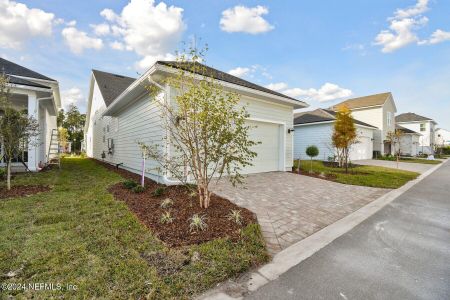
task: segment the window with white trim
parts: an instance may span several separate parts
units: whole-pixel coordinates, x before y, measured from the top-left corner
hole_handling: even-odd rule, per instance
[[[425,123],[421,123],[420,126],[420,131],[422,132],[426,131],[426,124]]]
[[[388,127],[390,127],[392,123],[392,117],[391,112],[387,112],[387,123]]]

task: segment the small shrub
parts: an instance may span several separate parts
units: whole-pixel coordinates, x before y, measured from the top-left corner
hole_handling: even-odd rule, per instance
[[[170,207],[173,206],[173,200],[169,198],[167,198],[163,200],[160,205],[161,208],[165,209]]]
[[[0,180],[2,180],[6,179],[6,169],[4,168],[0,168]]]
[[[206,216],[205,215],[199,216],[198,214],[194,214],[189,220],[190,220],[189,229],[190,227],[190,232],[195,232],[199,230],[206,230],[208,226],[205,221],[206,220]]]
[[[172,223],[174,219],[171,215],[170,211],[166,211],[161,215],[160,222],[163,224],[168,224]]]
[[[130,190],[134,193],[141,193],[145,191],[145,188],[143,186],[139,185],[138,185],[134,187]]]
[[[133,180],[129,179],[130,180],[127,180],[123,182],[123,186],[128,189],[131,189],[139,185],[138,184],[138,183]]]
[[[165,188],[163,187],[158,187],[154,192],[153,190],[153,195],[156,196],[162,196],[165,192]]]
[[[319,152],[319,151],[318,147],[314,145],[309,145],[306,150],[306,154],[311,158],[310,167],[310,171],[308,172],[312,173],[312,163],[313,157],[314,157],[318,156]]]
[[[242,221],[243,219],[241,215],[241,211],[239,210],[231,210],[227,217],[228,219],[234,222],[239,225],[242,225]]]

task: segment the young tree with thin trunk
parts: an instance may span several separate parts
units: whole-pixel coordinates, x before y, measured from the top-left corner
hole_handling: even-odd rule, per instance
[[[227,175],[233,185],[244,182],[240,171],[245,167],[252,165],[252,161],[257,155],[251,148],[259,143],[249,138],[250,126],[245,122],[249,115],[245,106],[240,105],[240,98],[238,94],[225,90],[220,80],[212,70],[199,62],[204,62],[204,54],[207,49],[199,51],[191,48],[182,54],[178,54],[177,60],[169,66],[171,75],[157,83],[150,79],[153,83],[149,88],[150,94],[160,109],[162,122],[162,132],[166,133],[163,144],[159,143],[145,145],[149,157],[159,163],[159,170],[187,185],[195,182],[201,208],[209,208],[211,195],[210,184],[215,177],[218,181],[223,175]],[[169,99],[166,90],[168,86],[174,95]],[[144,143],[139,143],[142,148]]]
[[[397,168],[399,168],[399,162],[401,151],[401,139],[404,134],[404,132],[400,129],[396,129],[393,131],[389,131],[387,134],[387,139],[391,144],[394,150],[394,153],[396,157],[397,164]]]
[[[2,73],[0,76],[0,143],[3,147],[3,153],[6,163],[7,177],[7,189],[11,190],[11,168],[12,160],[17,157],[30,146],[37,145],[36,137],[39,135],[39,127],[37,121],[33,118],[27,116],[26,112],[14,108],[10,100],[9,83],[9,78]]]
[[[332,144],[336,150],[339,163],[340,168],[341,167],[345,166],[346,173],[348,173],[348,169],[349,153],[352,145],[358,143],[357,137],[357,133],[355,125],[354,120],[351,115],[351,111],[345,106],[340,106],[336,114],[336,119],[334,124],[334,128],[332,136]]]

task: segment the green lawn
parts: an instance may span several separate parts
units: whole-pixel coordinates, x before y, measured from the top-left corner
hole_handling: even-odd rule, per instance
[[[251,225],[244,229],[242,241],[236,243],[223,239],[181,249],[170,250],[136,219],[124,203],[115,200],[106,190],[108,186],[122,180],[117,174],[109,171],[90,160],[78,158],[65,158],[61,169],[38,174],[18,176],[12,184],[47,184],[54,187],[51,192],[20,198],[0,200],[0,236],[0,283],[30,283],[41,282],[77,286],[77,291],[0,291],[1,296],[15,295],[19,298],[47,299],[51,298],[108,299],[184,299],[201,292],[230,277],[268,259],[258,225]],[[5,280],[3,275],[19,269],[17,276]],[[199,260],[190,260],[194,252],[199,252]]]
[[[430,160],[418,158],[400,158],[400,162],[414,163],[429,164],[435,165],[441,163],[441,161],[437,160]],[[396,161],[396,159],[389,159],[389,161]],[[385,159],[378,159],[381,160],[387,160]]]
[[[382,167],[372,166],[355,166],[349,169],[349,173],[345,173],[345,169],[325,166],[322,161],[313,161],[312,168],[315,173],[331,174],[336,182],[346,184],[386,188],[397,188],[409,181],[416,178],[420,174],[413,172]],[[310,169],[310,160],[302,160],[300,164],[302,172],[308,172]],[[297,161],[293,164],[297,167]]]

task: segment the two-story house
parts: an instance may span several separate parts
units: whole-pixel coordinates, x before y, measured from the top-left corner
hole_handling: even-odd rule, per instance
[[[13,158],[13,168],[22,169],[23,162],[30,171],[37,171],[40,165],[47,163],[50,159],[52,140],[52,135],[56,136],[58,111],[61,107],[59,87],[58,81],[0,57],[0,72],[8,77],[9,81],[9,89],[12,105],[17,109],[25,112],[31,117],[37,120],[39,127],[39,136],[23,150],[24,151]],[[3,149],[0,144],[0,166],[5,164]]]
[[[419,115],[409,112],[398,115],[395,117],[396,123],[404,127],[414,131],[420,133],[421,135],[419,139],[419,152],[426,154],[430,154],[434,153],[435,137],[435,127],[437,124],[433,119]]]
[[[382,154],[383,155],[391,153],[391,145],[387,138],[387,133],[395,130],[395,113],[398,112],[391,92],[372,95],[349,99],[333,106],[331,109],[337,110],[339,106],[344,105],[351,110],[353,118],[360,121],[376,127],[378,129],[373,132],[373,149],[374,153]]]

